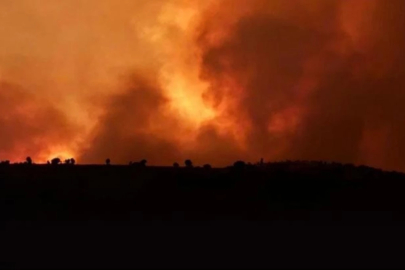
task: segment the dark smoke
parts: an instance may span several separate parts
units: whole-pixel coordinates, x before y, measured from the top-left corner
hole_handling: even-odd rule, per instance
[[[405,26],[405,3],[401,0],[386,1],[372,0],[375,5],[370,14],[358,14],[364,20],[361,27],[353,26],[358,37],[357,41],[347,30],[342,22],[344,6],[349,4],[343,1],[287,1],[282,0],[266,1],[231,1],[234,9],[230,8],[229,1],[223,0],[224,5],[217,5],[205,12],[199,26],[195,45],[201,50],[201,79],[211,84],[204,97],[215,109],[221,108],[221,114],[201,126],[195,135],[195,144],[184,147],[182,142],[193,136],[181,130],[182,123],[165,109],[168,103],[161,85],[154,79],[150,80],[141,74],[124,87],[124,93],[111,95],[91,138],[83,149],[81,159],[85,162],[100,162],[108,157],[119,163],[146,158],[156,164],[168,164],[188,158],[193,159],[198,163],[211,163],[215,165],[225,165],[237,159],[256,161],[263,157],[270,160],[291,159],[323,160],[366,164],[387,169],[405,170],[405,85],[404,80],[405,64],[405,37],[401,33]],[[223,120],[227,123],[233,123],[233,132],[222,126]],[[216,40],[216,33],[227,33]]]
[[[405,5],[403,1],[379,1],[373,19],[376,26],[371,36],[369,51],[359,51],[350,42],[350,37],[342,30],[339,20],[339,1],[319,1],[319,13],[306,13],[305,9],[300,10],[301,16],[295,17],[293,12],[282,18],[266,14],[259,10],[240,19],[233,28],[230,37],[220,44],[211,46],[201,41],[203,53],[203,78],[209,81],[213,86],[208,94],[218,104],[228,97],[229,93],[214,86],[223,85],[230,77],[243,90],[238,99],[236,118],[247,120],[250,125],[246,142],[251,153],[260,153],[275,160],[283,158],[329,160],[344,162],[365,163],[391,169],[405,169],[405,135],[403,122],[405,118],[404,60],[405,37],[399,34],[405,25],[403,13]],[[302,107],[299,124],[294,133],[286,133],[280,138],[267,129],[272,115],[294,106]],[[388,129],[389,140],[375,138],[375,143],[388,142],[382,146],[383,152],[379,151],[371,154],[383,156],[375,158],[360,153],[365,134],[379,129]],[[314,59],[317,64],[314,75],[316,83],[303,99],[300,85],[306,74],[307,64]],[[386,67],[385,73],[379,76],[369,70],[369,66],[378,65],[380,60]],[[279,144],[287,139],[288,148],[281,153],[274,155]],[[204,40],[204,36],[216,29],[204,29],[199,40]],[[208,22],[209,27],[221,27]]]
[[[0,125],[1,129],[0,138],[0,159],[25,160],[25,156],[31,156],[35,159],[39,155],[47,151],[46,147],[53,145],[70,145],[70,142],[74,140],[77,127],[66,119],[65,114],[61,112],[45,101],[40,99],[19,86],[4,82],[0,82]]]
[[[150,126],[163,123],[159,121],[173,122],[172,118],[161,115],[162,109],[165,105],[167,101],[163,95],[159,85],[146,79],[134,76],[130,80],[123,93],[111,96],[105,108],[106,113],[102,116],[94,132],[93,138],[89,142],[90,147],[84,148],[81,159],[85,162],[102,162],[106,158],[110,158],[113,162],[124,164],[130,161],[138,161],[146,158],[156,164],[167,164],[177,159],[178,155],[178,150],[173,143],[166,139],[166,134],[157,134],[150,131]],[[177,132],[173,129],[165,132]],[[161,117],[165,119],[156,120]]]

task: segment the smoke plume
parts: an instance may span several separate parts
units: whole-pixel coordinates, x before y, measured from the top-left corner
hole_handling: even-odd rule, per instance
[[[405,101],[405,37],[400,33],[405,26],[405,3],[401,0],[359,0],[355,1],[321,0],[219,0],[213,1],[157,0],[120,1],[104,0],[22,0],[14,1],[0,0],[0,34],[3,38],[0,48],[0,159],[20,160],[29,154],[40,163],[54,156],[68,157],[75,156],[80,163],[100,163],[108,157],[115,163],[125,163],[146,158],[149,164],[169,164],[189,158],[198,164],[207,163],[222,166],[239,159],[256,161],[263,157],[267,160],[300,159],[321,160],[370,165],[386,169],[405,170],[405,110],[403,105]]]

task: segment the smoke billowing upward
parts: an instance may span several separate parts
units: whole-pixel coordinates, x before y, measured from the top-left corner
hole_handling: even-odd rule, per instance
[[[0,1],[0,33],[4,41],[0,45],[0,158],[20,159],[30,155],[42,162],[53,155],[75,155],[80,163],[101,162],[109,156],[116,164],[146,158],[151,164],[168,164],[190,158],[197,163],[228,164],[237,159],[310,159],[362,163],[387,169],[405,170],[405,82],[405,37],[400,34],[405,25],[405,3],[401,0],[366,0],[348,1],[296,0],[287,2],[282,0],[159,1],[70,0],[66,1],[34,0]]]

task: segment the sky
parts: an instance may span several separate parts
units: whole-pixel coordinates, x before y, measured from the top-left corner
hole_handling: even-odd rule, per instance
[[[107,156],[114,163],[126,163],[146,158],[149,164],[168,165],[191,158],[196,164],[210,163],[215,166],[225,166],[239,159],[254,162],[263,158],[268,161],[291,160],[320,160],[369,165],[389,170],[405,171],[405,36],[401,34],[405,26],[405,0],[203,0],[0,0],[0,160],[23,161],[28,155],[36,162],[44,162],[54,157],[69,158],[74,156],[78,163],[103,163]]]

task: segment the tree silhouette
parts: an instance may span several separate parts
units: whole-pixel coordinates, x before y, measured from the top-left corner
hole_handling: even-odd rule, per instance
[[[76,163],[75,159],[73,158],[71,158],[70,161],[71,165],[75,165]]]
[[[193,164],[191,160],[189,159],[188,158],[185,162],[186,167],[188,168],[192,168],[193,166]]]
[[[108,165],[111,165],[111,161],[108,157],[105,162],[107,166]]]
[[[173,167],[177,168],[181,167],[179,165],[179,163],[175,162],[174,164],[173,162]]]
[[[51,160],[51,164],[54,165],[59,165],[61,162],[60,158],[55,158]]]
[[[31,157],[27,157],[26,160],[26,162],[28,165],[32,165],[32,161]]]
[[[142,160],[141,160],[140,164],[142,167],[146,167],[147,162],[148,161],[144,159]]]
[[[66,165],[70,165],[71,164],[71,160],[70,159],[66,159],[65,162]]]

